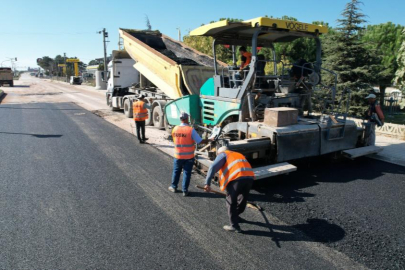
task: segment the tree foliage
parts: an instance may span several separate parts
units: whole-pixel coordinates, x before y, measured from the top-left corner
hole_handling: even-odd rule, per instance
[[[389,22],[384,24],[374,25],[369,25],[361,38],[367,48],[378,60],[375,71],[376,80],[379,86],[380,90],[381,103],[383,103],[386,87],[392,85],[395,74],[398,68],[397,59],[397,55],[401,45],[404,40],[404,36],[401,34],[404,28],[401,26]]]
[[[362,13],[361,8],[362,2],[358,0],[351,0],[346,5],[338,22],[338,28],[328,28],[328,34],[320,36],[323,50],[323,57],[324,67],[338,73],[338,93],[347,88],[352,91],[350,114],[359,116],[363,113],[367,105],[364,98],[372,89],[371,85],[379,84],[382,93],[386,86],[392,83],[394,76],[397,83],[405,86],[405,46],[404,42],[405,32],[401,34],[403,26],[388,23],[377,25],[370,25],[365,28],[366,20],[366,15]],[[286,65],[293,63],[299,59],[304,59],[311,63],[316,59],[316,45],[314,39],[306,38],[300,38],[291,42],[281,43],[275,43],[276,59]],[[184,42],[190,46],[212,57],[212,47],[213,39],[209,37],[196,37],[188,35],[184,37]],[[232,61],[232,51],[219,44],[217,48],[217,58],[231,65]],[[271,48],[262,48],[259,53],[264,55],[267,60],[273,59],[273,54]],[[325,84],[333,83],[334,77],[323,73],[322,80]],[[272,72],[273,64],[266,64],[266,73]],[[312,24],[329,26],[327,22],[314,21]],[[286,20],[297,21],[297,18],[286,16],[280,18]],[[239,21],[243,20],[232,18],[222,18],[219,20]],[[278,70],[281,70],[282,64],[278,63]],[[237,49],[237,60],[240,56]],[[251,51],[249,45],[247,50]]]
[[[351,105],[349,113],[353,115],[361,116],[367,108],[365,97],[372,88],[370,84],[375,80],[373,73],[375,66],[376,59],[369,52],[359,38],[364,29],[362,25],[366,22],[359,6],[361,2],[357,0],[351,0],[342,13],[343,18],[338,20],[339,25],[334,33],[327,35],[324,41],[325,55],[325,67],[330,70],[334,71],[338,74],[337,81],[337,89],[338,93],[347,89],[351,89]],[[333,83],[333,76],[324,76],[324,80],[329,83]]]
[[[395,74],[395,83],[400,87],[403,89],[405,89],[405,39],[402,43],[397,55],[397,62],[398,66],[397,70]],[[405,28],[402,32],[402,35],[405,36]]]
[[[39,62],[38,63],[39,66],[43,69],[44,69],[46,74],[49,75],[58,76],[62,76],[62,68],[57,65],[59,64],[63,64],[65,63],[65,59],[62,55],[58,55],[54,58],[52,58],[48,56],[43,56]],[[68,77],[69,76],[73,76],[74,74],[73,63],[67,63],[66,72]],[[79,71],[84,71],[87,65],[82,62],[78,62]],[[76,57],[65,57],[68,58],[78,58]]]

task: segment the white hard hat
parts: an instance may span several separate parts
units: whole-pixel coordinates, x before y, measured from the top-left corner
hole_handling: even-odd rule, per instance
[[[370,99],[371,98],[375,99],[376,97],[376,95],[374,94],[370,94],[364,99]]]

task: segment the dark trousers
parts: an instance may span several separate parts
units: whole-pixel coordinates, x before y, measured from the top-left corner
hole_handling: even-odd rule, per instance
[[[139,141],[143,141],[145,138],[145,121],[135,121],[136,127],[137,136]],[[141,136],[140,131],[142,132],[142,136],[141,138],[140,134]]]
[[[247,199],[251,188],[253,184],[253,178],[247,177],[243,177],[245,178],[240,178],[229,183],[226,188],[226,203],[228,211],[228,215],[230,220],[230,224],[234,227],[239,227],[239,215],[244,212],[247,204]]]

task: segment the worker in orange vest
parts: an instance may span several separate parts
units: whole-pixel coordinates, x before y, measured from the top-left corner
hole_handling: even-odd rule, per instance
[[[219,170],[219,184],[222,191],[226,190],[226,203],[228,211],[228,215],[230,220],[230,225],[222,226],[226,231],[235,232],[241,232],[241,229],[239,225],[239,215],[243,213],[247,204],[247,199],[254,180],[254,173],[251,166],[244,156],[237,152],[231,151],[225,146],[218,149],[218,155],[214,162],[210,167],[206,179],[206,183],[204,187],[206,192],[210,192],[211,190],[210,184],[213,177]]]
[[[241,55],[241,61],[240,70],[242,70],[247,67],[248,67],[250,63],[252,58],[252,54],[246,50],[247,49],[243,46],[242,45],[239,49],[239,51]]]
[[[183,179],[182,186],[183,196],[185,197],[189,195],[188,188],[190,183],[191,173],[193,167],[194,161],[195,144],[204,143],[208,140],[203,140],[195,130],[189,124],[189,116],[186,112],[182,112],[180,118],[181,124],[173,128],[172,132],[172,136],[174,143],[175,148],[174,159],[174,168],[172,176],[172,181],[171,185],[168,189],[173,192],[177,192],[177,188],[179,181],[181,172],[183,171]]]
[[[148,110],[146,109],[150,109],[150,106],[144,101],[145,97],[144,95],[141,95],[136,102],[133,103],[133,115],[136,127],[137,134],[137,138],[142,145],[149,138],[145,138],[145,120],[148,119]]]

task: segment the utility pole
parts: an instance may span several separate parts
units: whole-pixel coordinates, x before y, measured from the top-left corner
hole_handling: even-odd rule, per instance
[[[104,53],[104,67],[105,77],[107,73],[107,57],[106,46],[106,42],[109,42],[105,40],[107,39],[105,38],[108,38],[108,33],[104,27],[103,30],[98,32],[100,35],[102,32],[103,36]]]
[[[181,32],[180,28],[176,28],[178,31],[178,39],[181,43]]]
[[[66,82],[68,82],[67,72],[66,59],[66,53],[64,53],[64,58],[65,70]]]

